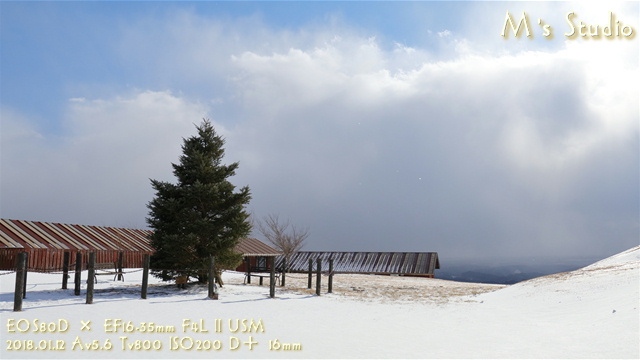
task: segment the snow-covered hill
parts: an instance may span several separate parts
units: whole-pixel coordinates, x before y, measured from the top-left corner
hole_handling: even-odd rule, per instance
[[[72,290],[60,290],[60,275],[29,274],[28,292],[21,312],[12,312],[14,274],[0,276],[0,333],[3,341],[0,358],[292,358],[640,358],[640,319],[639,314],[640,246],[576,271],[541,277],[507,287],[429,279],[351,275],[336,275],[333,294],[326,294],[326,277],[321,297],[306,289],[306,278],[299,275],[289,276],[286,289],[277,288],[276,299],[268,299],[268,286],[244,285],[242,274],[225,273],[227,285],[220,290],[220,301],[206,300],[207,287],[195,285],[185,290],[178,290],[172,285],[158,284],[150,288],[148,300],[139,299],[140,271],[127,274],[125,283],[99,279],[93,305],[85,305],[85,296],[75,297]],[[66,325],[69,330],[61,331],[55,327]]]
[[[640,307],[640,246],[629,250],[575,271],[546,276],[519,283],[489,294],[484,294],[479,298],[483,306],[483,311],[494,314],[496,320],[509,330],[507,340],[521,343],[526,352],[534,357],[640,358],[640,320],[638,308]]]

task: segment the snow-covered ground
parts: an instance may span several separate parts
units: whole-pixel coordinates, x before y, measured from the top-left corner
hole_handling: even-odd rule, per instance
[[[269,287],[243,283],[243,274],[224,273],[225,284],[217,301],[207,299],[207,286],[193,285],[184,290],[152,280],[147,300],[140,299],[141,271],[127,273],[125,283],[99,277],[93,305],[85,305],[84,283],[81,296],[73,296],[73,290],[61,290],[61,275],[29,273],[26,298],[21,312],[13,312],[14,274],[0,275],[0,319],[2,343],[1,358],[390,358],[640,358],[640,319],[639,314],[640,246],[576,271],[547,276],[509,286],[462,283],[433,279],[360,275],[338,275],[334,277],[334,294],[326,294],[327,278],[323,277],[322,296],[315,296],[315,289],[307,290],[307,276],[296,274],[288,275],[286,288],[277,287],[275,300],[268,297]]]

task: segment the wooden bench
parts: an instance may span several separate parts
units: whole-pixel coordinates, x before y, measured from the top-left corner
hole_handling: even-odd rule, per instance
[[[120,274],[122,281],[124,281],[124,277],[123,272],[118,270],[117,264],[115,261],[110,263],[94,263],[94,270],[96,270],[94,273],[94,278],[97,283],[97,276],[102,275],[114,275],[114,282]],[[112,269],[114,271],[108,271]],[[101,270],[103,272],[97,272]]]
[[[266,278],[270,278],[270,273],[246,273],[245,275],[244,284],[248,284],[247,283],[248,280],[250,284],[250,277],[259,277],[260,279],[258,284],[263,285],[263,279]],[[276,282],[280,282],[280,273],[275,273],[275,278]]]

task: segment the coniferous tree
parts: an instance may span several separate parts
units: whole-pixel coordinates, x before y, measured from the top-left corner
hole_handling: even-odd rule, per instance
[[[242,261],[242,255],[234,253],[233,249],[240,239],[247,236],[251,230],[249,214],[244,210],[250,199],[250,189],[246,186],[241,188],[239,192],[234,192],[235,188],[227,179],[235,174],[238,164],[222,165],[224,139],[217,135],[211,123],[206,119],[197,127],[198,135],[183,140],[182,153],[178,164],[172,164],[174,174],[178,180],[177,184],[152,179],[151,183],[157,195],[147,206],[150,210],[147,222],[152,229],[151,242],[156,251],[151,260],[152,273],[166,281],[182,276],[196,277],[201,283],[207,280],[207,270],[210,256],[215,256],[217,272],[216,281],[222,286],[220,275],[222,268],[234,268]]]

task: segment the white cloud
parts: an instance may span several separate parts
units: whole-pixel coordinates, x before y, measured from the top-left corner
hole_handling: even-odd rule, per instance
[[[207,109],[201,105],[184,100],[167,92],[143,91],[112,99],[83,100],[74,99],[69,102],[64,134],[58,137],[48,138],[34,130],[29,120],[16,114],[3,114],[3,173],[2,177],[3,203],[12,205],[4,207],[3,216],[18,218],[102,225],[145,226],[146,204],[153,197],[148,178],[172,179],[170,162],[176,162],[180,153],[181,137],[194,133],[193,125],[207,115]],[[5,128],[15,129],[6,133]]]

